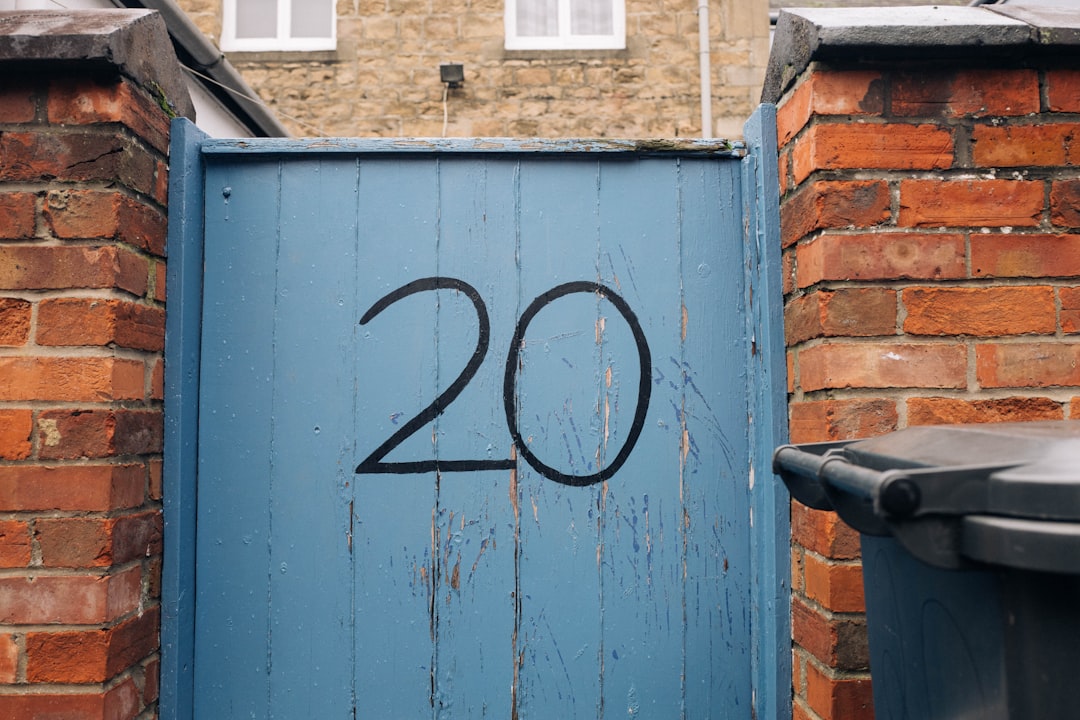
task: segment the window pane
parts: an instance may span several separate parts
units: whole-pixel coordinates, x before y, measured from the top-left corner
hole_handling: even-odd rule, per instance
[[[545,37],[558,35],[558,0],[517,0],[516,8],[517,14],[516,20],[517,34],[524,37]]]
[[[571,35],[611,35],[614,31],[614,25],[612,0],[570,0],[571,16]]]
[[[334,19],[334,0],[292,0],[291,13],[291,37],[308,37],[328,38],[332,37],[332,26]]]
[[[277,34],[277,0],[236,0],[237,13],[236,24],[236,38],[275,38]]]

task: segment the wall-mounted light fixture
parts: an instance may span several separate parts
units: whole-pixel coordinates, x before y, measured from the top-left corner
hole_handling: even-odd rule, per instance
[[[449,90],[452,89],[460,88],[464,82],[463,64],[440,64],[440,79],[445,85],[443,95],[443,129],[442,134],[445,138],[447,131],[449,118],[448,105]]]
[[[442,82],[447,84],[448,88],[460,88],[464,81],[463,64],[440,64],[440,77]]]

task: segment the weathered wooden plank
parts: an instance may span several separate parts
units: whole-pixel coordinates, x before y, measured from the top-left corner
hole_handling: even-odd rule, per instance
[[[292,161],[281,179],[277,291],[275,295],[272,470],[266,489],[270,497],[269,637],[270,647],[270,718],[345,717],[353,702],[354,644],[351,514],[356,445],[355,387],[357,266],[355,241],[357,164],[354,159],[314,156]]]
[[[752,599],[751,644],[753,654],[756,716],[761,717],[782,717],[791,713],[789,685],[791,657],[788,651],[790,638],[789,498],[784,484],[771,473],[771,454],[774,448],[787,441],[786,369],[783,335],[782,264],[780,252],[778,178],[775,105],[762,104],[746,124],[744,132],[754,149],[743,162],[744,206],[747,217],[747,319],[754,336],[747,365],[752,381],[749,395],[750,409],[751,471],[754,520],[749,529],[754,555],[749,594]]]
[[[354,365],[358,400],[355,407],[358,435],[356,462],[362,461],[432,402],[437,394],[437,292],[421,291],[403,297],[370,317],[365,316],[380,299],[418,279],[437,276],[437,176],[433,163],[401,163],[392,158],[360,158],[357,203],[358,304],[355,309],[360,339]],[[436,625],[434,588],[437,487],[434,473],[365,472],[355,475],[354,535],[355,635],[355,687],[358,717],[421,717],[433,715]],[[421,462],[436,458],[431,425],[427,423],[386,455],[385,462]]]
[[[645,377],[651,392],[641,434],[625,464],[606,482],[602,508],[603,577],[604,710],[607,717],[680,717],[683,698],[684,669],[681,476],[679,470],[680,431],[675,412],[681,405],[678,367],[671,362],[680,355],[682,270],[679,251],[681,225],[698,221],[683,215],[680,205],[679,158],[657,159],[602,164],[599,205],[598,272],[605,283],[621,292],[641,326],[645,347],[638,346],[626,320],[607,300],[598,305],[602,352],[598,405],[603,425],[605,466],[633,440],[629,435],[639,403],[639,359],[646,352],[651,361]],[[696,233],[707,236],[713,228],[696,227]]]
[[[738,169],[733,166],[684,161],[680,181],[684,217],[695,219],[682,230],[681,246],[684,302],[687,308],[678,372],[674,376],[682,391],[684,439],[682,449],[686,591],[686,717],[750,718],[751,675],[747,634],[749,611],[744,587],[751,572],[749,540],[746,533],[749,520],[745,408],[747,380],[744,366],[747,338],[743,322],[743,270]]]
[[[520,717],[596,718],[601,711],[601,594],[599,508],[602,486],[573,487],[544,476],[523,458],[518,465],[516,501],[517,535],[516,595],[519,605],[515,637],[517,710]],[[584,293],[554,299],[534,315],[511,362],[515,388],[516,423],[523,445],[540,461],[563,475],[586,475],[595,471],[599,435],[591,420],[595,409],[599,355],[596,343],[596,299]],[[556,163],[522,163],[520,182],[519,221],[519,317],[547,293],[564,282],[595,281],[597,256],[597,159],[577,159]]]
[[[270,535],[269,499],[264,489],[271,472],[274,357],[273,336],[276,278],[277,213],[273,207],[278,193],[279,162],[269,161],[237,166],[209,166],[206,175],[206,236],[199,442],[196,645],[195,716],[266,717],[269,710],[268,634],[269,630],[268,587]]]
[[[199,370],[202,319],[204,179],[200,143],[208,137],[185,118],[176,118],[171,127],[168,258],[167,270],[168,306],[166,321],[165,396],[165,423],[163,479],[164,552],[162,574],[161,687],[160,716],[172,720],[191,717],[193,698],[195,544],[197,536],[196,473],[198,448]]]
[[[471,462],[472,471],[443,471],[439,477],[438,532],[436,695],[438,718],[510,718],[513,680],[514,580],[515,551],[513,509],[510,496],[512,469],[486,469],[482,463],[508,461],[514,456],[503,407],[503,369],[517,311],[515,219],[516,162],[511,158],[458,156],[439,159],[439,201],[438,258],[440,275],[465,281],[474,289],[487,314],[488,344],[481,364],[461,393],[435,421],[439,462]],[[460,291],[439,292],[438,351],[440,389],[449,386],[466,366],[479,341],[480,323],[474,304]]]

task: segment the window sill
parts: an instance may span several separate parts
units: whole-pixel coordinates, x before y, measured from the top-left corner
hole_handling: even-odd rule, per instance
[[[226,56],[232,64],[245,63],[256,63],[260,64],[310,62],[327,63],[343,62],[348,59],[341,44],[335,50],[299,51],[295,50],[237,51],[226,51]]]
[[[636,56],[629,46],[621,49],[517,49],[511,50],[503,48],[500,59],[507,60],[577,60],[600,59],[625,60]]]

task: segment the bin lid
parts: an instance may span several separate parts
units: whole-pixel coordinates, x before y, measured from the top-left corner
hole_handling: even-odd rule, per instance
[[[865,534],[893,534],[918,557],[940,567],[962,567],[974,560],[1030,569],[1080,573],[1080,421],[1045,422],[912,427],[882,436],[853,442],[779,447],[773,463],[796,499],[818,509],[834,509],[849,524]]]
[[[968,513],[981,511],[1005,516],[1080,521],[1080,421],[912,427],[883,436],[855,442],[843,448],[843,454],[851,462],[865,468],[882,471],[901,469],[931,469],[935,485],[950,485],[944,492],[934,492],[934,509],[940,512]],[[972,482],[978,483],[973,489],[965,486]]]

